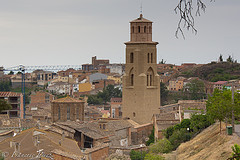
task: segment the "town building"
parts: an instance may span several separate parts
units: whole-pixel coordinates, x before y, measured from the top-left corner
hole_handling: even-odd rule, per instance
[[[111,104],[110,110],[110,114],[111,118],[121,118],[122,116],[122,98],[111,98],[111,101],[110,106]]]
[[[123,117],[129,118],[141,124],[151,122],[152,114],[158,113],[158,109],[160,105],[160,85],[159,76],[157,73],[157,51],[156,46],[159,42],[152,42],[152,22],[144,18],[142,13],[139,18],[130,22],[130,41],[125,43],[126,47],[126,57],[125,74],[123,77],[123,105],[122,109],[123,113]]]
[[[23,97],[22,93],[10,92],[0,92],[0,99],[3,99],[7,101],[12,107],[12,108],[8,110],[4,110],[0,113],[4,114],[7,114],[10,118],[17,117],[23,118],[24,114],[23,116]]]
[[[51,94],[47,92],[41,91],[36,91],[38,92],[33,92],[30,96],[30,100],[31,98],[30,102],[31,104],[34,103],[50,103],[53,99],[54,101],[54,95]]]
[[[226,86],[228,82],[229,81],[218,81],[214,83],[214,90],[215,88],[221,90],[222,90],[224,86]]]
[[[84,121],[84,101],[79,100],[72,98],[68,96],[67,97],[59,99],[53,100],[51,103],[52,122],[63,122],[68,120],[73,121],[79,120],[80,121]]]

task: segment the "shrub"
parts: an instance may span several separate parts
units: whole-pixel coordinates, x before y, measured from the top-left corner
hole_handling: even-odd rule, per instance
[[[155,142],[154,131],[154,126],[153,129],[149,137],[149,139],[146,143],[147,146],[151,145],[150,144]]]
[[[144,151],[137,151],[131,150],[130,155],[131,160],[139,160],[144,159],[144,158],[146,154],[146,152]]]
[[[144,160],[164,160],[165,158],[159,155],[154,154],[150,153],[149,153],[145,155]]]
[[[190,132],[183,128],[179,130],[175,130],[171,137],[169,137],[169,141],[170,141],[172,145],[172,149],[174,150],[182,143],[187,141],[191,139],[191,135],[192,136]]]
[[[158,154],[159,153],[168,153],[172,150],[172,146],[168,139],[164,138],[165,139],[162,139],[153,144],[149,146],[149,150],[150,152]]]

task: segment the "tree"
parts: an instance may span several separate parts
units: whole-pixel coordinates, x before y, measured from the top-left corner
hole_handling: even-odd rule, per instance
[[[14,75],[14,73],[15,72],[11,71],[7,74],[10,75]]]
[[[184,39],[185,39],[183,31],[183,28],[185,28],[188,30],[192,29],[191,30],[196,34],[197,33],[197,29],[195,27],[194,16],[193,18],[194,7],[193,0],[179,0],[179,2],[174,10],[177,15],[179,12],[180,17],[177,28],[175,35],[178,39],[178,33],[180,32]],[[206,6],[202,1],[203,0],[195,0],[196,1],[196,6],[195,15],[200,17],[201,11],[205,12]],[[213,0],[209,0],[211,1]]]
[[[227,62],[233,63],[234,62],[234,58],[233,60],[232,56],[229,55],[228,59],[227,57]]]
[[[220,62],[223,62],[223,59],[222,54],[220,54],[219,59]]]
[[[150,136],[149,134],[149,139],[146,143],[147,147],[148,146],[153,143],[155,142],[154,131],[155,133],[154,128],[153,126],[153,131],[152,129]]]
[[[221,131],[221,122],[225,120],[226,119],[231,119],[232,113],[232,109],[235,116],[236,114],[236,116],[240,114],[240,108],[239,110],[240,104],[240,94],[236,92],[234,94],[234,104],[232,104],[232,94],[230,90],[225,89],[221,90],[215,89],[212,96],[208,98],[207,103],[207,114],[208,114],[215,120],[219,120],[220,124],[220,133]]]
[[[233,152],[232,155],[228,160],[240,160],[240,146],[237,144],[233,144],[235,145],[231,147]]]
[[[189,99],[193,100],[197,100],[202,99],[206,97],[205,91],[205,87],[203,82],[201,80],[195,79],[191,81],[184,86],[183,91],[184,93],[189,95]]]
[[[167,101],[168,94],[169,92],[167,89],[167,88],[164,83],[160,82],[160,91],[161,101],[161,105],[163,105],[166,103],[163,103]]]
[[[158,63],[161,64],[166,64],[166,60],[165,62],[163,59]]]
[[[116,88],[115,89],[113,85],[108,85],[108,86],[104,88],[102,92],[98,92],[97,95],[92,95],[88,96],[88,101],[86,101],[90,104],[103,104],[103,101],[106,105],[107,102],[110,102],[111,98],[116,97],[122,97],[122,91],[118,87]]]
[[[5,91],[6,92],[11,90],[11,81],[0,81],[0,91]]]
[[[0,99],[0,112],[4,110],[8,110],[12,108],[10,104],[5,100],[4,99]]]

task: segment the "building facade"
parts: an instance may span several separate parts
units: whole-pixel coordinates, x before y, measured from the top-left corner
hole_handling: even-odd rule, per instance
[[[52,122],[63,122],[68,120],[72,121],[81,120],[79,121],[84,121],[84,101],[79,100],[72,98],[68,96],[67,97],[59,99],[54,100],[51,102]]]
[[[131,30],[130,41],[125,43],[126,45],[126,60],[125,73],[123,77],[123,118],[126,117],[131,119],[141,124],[151,122],[152,115],[158,113],[158,109],[160,106],[160,85],[159,76],[157,73],[157,51],[156,46],[159,42],[152,42],[152,22],[142,17],[142,13],[139,18],[130,22]]]
[[[0,99],[3,99],[7,101],[12,107],[12,108],[8,110],[4,110],[0,113],[5,114],[9,114],[7,115],[11,118],[15,118],[18,117],[23,118],[23,97],[22,93],[10,92],[0,92]]]

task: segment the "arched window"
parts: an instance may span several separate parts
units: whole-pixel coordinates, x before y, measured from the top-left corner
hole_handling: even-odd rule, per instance
[[[154,73],[152,68],[150,67],[147,72],[147,86],[153,86],[154,84],[153,77]]]
[[[133,111],[133,117],[137,116],[136,115],[135,111],[134,113]]]
[[[150,63],[150,54],[148,52],[147,58],[147,62]]]
[[[133,53],[130,53],[130,63],[133,63],[134,61],[134,57]]]
[[[129,72],[129,77],[128,84],[129,86],[133,86],[134,84],[134,75],[133,68],[131,68]]]
[[[138,26],[138,33],[140,33],[140,26]]]
[[[146,33],[146,29],[147,30],[145,25],[144,28],[144,33]]]
[[[153,55],[152,52],[150,58],[151,56],[151,58],[150,62],[153,63]]]
[[[134,84],[134,74],[131,74],[130,81],[130,85],[133,86]]]
[[[149,33],[152,33],[152,28],[153,27],[149,26]]]
[[[132,33],[134,33],[134,26],[132,26]]]

